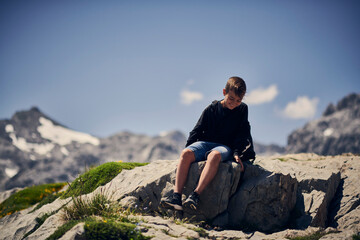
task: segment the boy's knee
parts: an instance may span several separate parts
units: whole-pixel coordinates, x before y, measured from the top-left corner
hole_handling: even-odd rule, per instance
[[[208,156],[207,159],[209,161],[216,163],[220,163],[222,157],[220,152],[215,150],[216,151],[211,151]]]
[[[191,163],[191,162],[195,161],[195,155],[193,151],[189,149],[184,149],[181,154],[181,160],[184,161]]]

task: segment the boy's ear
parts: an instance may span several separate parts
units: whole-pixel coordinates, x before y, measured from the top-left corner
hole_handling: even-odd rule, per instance
[[[223,90],[223,95],[225,96],[227,94],[225,88]]]

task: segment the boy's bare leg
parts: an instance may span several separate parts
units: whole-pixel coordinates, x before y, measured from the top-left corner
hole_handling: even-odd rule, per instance
[[[213,151],[208,155],[207,160],[205,166],[201,174],[199,182],[197,187],[194,191],[200,195],[203,191],[213,179],[215,176],[218,170],[219,165],[221,160],[221,156],[220,152],[216,151]]]
[[[191,163],[195,161],[195,157],[194,153],[190,150],[188,149],[184,149],[181,154],[180,157],[179,163],[177,168],[175,185],[174,190],[175,193],[179,193],[181,194],[185,185],[187,178],[189,170]]]

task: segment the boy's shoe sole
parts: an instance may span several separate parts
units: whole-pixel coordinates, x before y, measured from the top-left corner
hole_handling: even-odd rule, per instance
[[[197,210],[197,206],[192,202],[188,201],[185,201],[183,205],[184,205],[184,208],[190,209],[196,211]]]
[[[183,209],[183,207],[179,205],[170,203],[171,202],[162,201],[160,204],[163,208],[175,210],[182,211]]]

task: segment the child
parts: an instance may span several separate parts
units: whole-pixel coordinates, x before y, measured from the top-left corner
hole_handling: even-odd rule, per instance
[[[162,207],[172,209],[179,210],[183,210],[181,198],[182,191],[186,182],[191,163],[206,160],[205,166],[201,174],[197,187],[189,196],[184,203],[184,207],[196,210],[198,206],[199,196],[216,175],[220,162],[235,159],[241,166],[241,171],[245,171],[242,161],[255,158],[255,153],[253,147],[252,138],[250,132],[250,126],[248,120],[248,107],[242,100],[246,92],[246,85],[243,79],[239,77],[230,77],[223,91],[224,99],[220,101],[214,101],[207,107],[206,107],[196,125],[190,134],[186,144],[186,148],[182,151],[179,162],[176,174],[176,179],[174,188],[174,192],[171,196],[164,199],[160,203]]]

